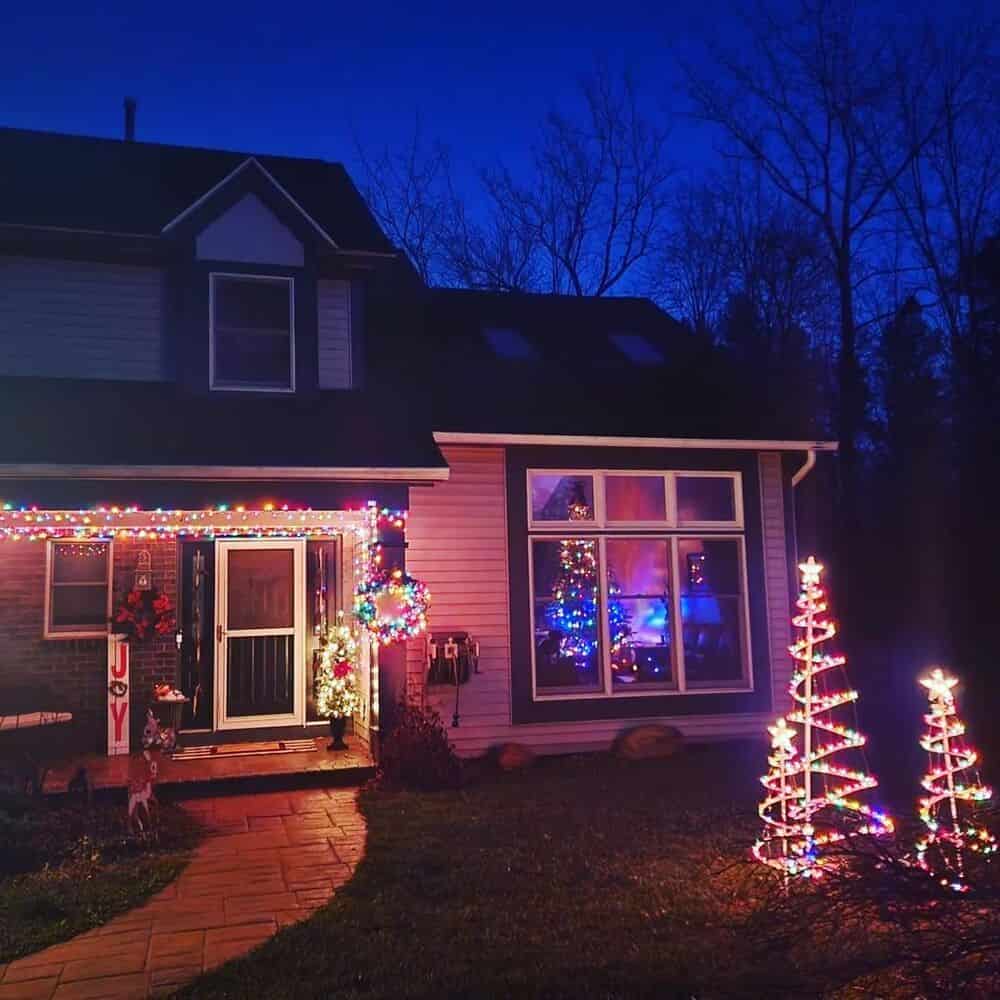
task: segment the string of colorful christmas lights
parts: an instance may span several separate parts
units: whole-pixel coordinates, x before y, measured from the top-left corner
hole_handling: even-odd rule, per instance
[[[939,668],[935,668],[919,682],[927,689],[930,710],[923,717],[927,728],[921,737],[920,744],[930,757],[930,768],[920,783],[927,794],[919,800],[919,815],[928,832],[916,843],[917,863],[944,884],[958,891],[966,891],[965,852],[990,855],[997,851],[997,839],[987,828],[976,821],[975,808],[992,797],[992,789],[981,783],[975,773],[967,774],[978,762],[978,753],[965,742],[966,727],[959,717],[953,690],[959,681]]]
[[[829,690],[830,672],[845,665],[845,657],[820,653],[817,647],[836,636],[836,625],[825,617],[828,607],[820,580],[823,568],[812,556],[798,567],[801,573],[801,589],[792,623],[801,633],[789,650],[796,663],[789,690],[795,707],[768,730],[772,738],[768,773],[761,778],[767,793],[758,810],[764,825],[762,836],[751,849],[756,859],[791,876],[816,877],[834,860],[823,849],[850,836],[863,834],[880,835],[892,832],[893,820],[852,797],[878,786],[873,775],[829,761],[834,755],[863,748],[867,740],[857,730],[836,721],[830,713],[854,703],[859,695],[853,689]],[[791,744],[800,735],[802,748],[800,753]]]
[[[398,568],[391,571],[382,569],[382,546],[378,533],[380,514],[372,505],[368,509],[369,521],[368,572],[355,591],[355,616],[376,642],[385,645],[415,637],[426,630],[430,598],[430,591],[423,582],[411,577]],[[395,527],[404,527],[404,521],[393,522]]]
[[[226,505],[202,510],[144,509],[135,506],[123,507],[114,506],[74,511],[42,510],[5,504],[0,513],[0,539],[38,541],[65,538],[86,540],[202,538],[245,537],[338,537],[348,532],[375,540],[379,524],[387,523],[397,527],[405,527],[407,513],[370,504],[361,510],[316,511],[312,509],[266,504],[259,509]]]
[[[581,539],[562,539],[560,543],[560,571],[552,590],[552,601],[545,609],[547,625],[560,635],[559,649],[562,654],[573,659],[579,668],[586,669],[591,666],[589,658],[598,646],[598,610],[600,605],[596,541]],[[619,597],[621,589],[609,573],[608,590],[608,618],[612,668],[616,670],[625,666],[627,658],[623,654],[628,647],[632,630],[629,617]],[[591,521],[591,510],[579,493],[567,506],[570,521]]]

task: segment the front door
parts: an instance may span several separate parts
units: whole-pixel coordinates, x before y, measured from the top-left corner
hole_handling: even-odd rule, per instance
[[[305,540],[299,539],[218,541],[216,555],[216,724],[219,730],[303,724],[304,720],[305,622]]]

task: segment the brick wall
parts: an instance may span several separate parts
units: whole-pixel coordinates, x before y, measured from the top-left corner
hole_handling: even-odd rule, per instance
[[[147,708],[151,702],[153,682],[165,681],[174,684],[178,683],[178,656],[173,634],[165,640],[147,639],[141,642],[132,642],[130,652],[131,687],[133,696],[130,719],[131,745],[133,750],[139,747]],[[113,606],[117,605],[133,585],[139,551],[150,552],[152,571],[152,583],[154,588],[167,594],[176,609],[178,602],[178,545],[168,541],[129,540],[114,542],[114,587]],[[106,739],[106,716],[102,713],[102,750]]]
[[[106,643],[104,639],[44,639],[45,545],[39,542],[0,542],[0,682],[5,687],[12,684],[49,688],[59,705],[75,712],[74,742],[82,749],[103,751],[106,747]],[[145,711],[154,680],[165,679],[176,683],[176,648],[172,638],[164,642],[148,642],[133,645],[131,666],[134,697],[130,720],[133,748],[139,745]],[[133,583],[138,554],[142,549],[150,552],[154,587],[166,592],[177,605],[177,547],[174,542],[118,541],[114,543],[114,603],[118,602],[123,594]]]

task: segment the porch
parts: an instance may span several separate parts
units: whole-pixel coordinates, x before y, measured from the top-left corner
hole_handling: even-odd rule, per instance
[[[366,744],[353,734],[346,737],[347,750],[334,751],[328,750],[329,734],[318,733],[305,739],[291,740],[266,740],[255,734],[255,743],[242,742],[226,744],[214,743],[209,749],[221,752],[190,758],[167,752],[157,753],[158,772],[156,794],[171,798],[191,798],[224,792],[265,790],[352,785],[359,784],[374,776],[375,764]],[[93,792],[126,794],[130,779],[144,773],[145,765],[140,753],[110,757],[103,754],[91,753],[65,757],[51,765],[44,777],[43,790],[46,795],[66,794],[81,768],[85,769]],[[308,742],[314,743],[314,749],[263,749],[247,752],[267,744],[300,746]],[[224,752],[227,747],[240,749],[240,753]]]
[[[47,794],[65,792],[82,767],[96,791],[124,790],[143,762],[147,709],[179,736],[179,748],[188,754],[158,753],[158,787],[170,794],[187,796],[228,785],[285,787],[361,782],[373,773],[372,741],[377,740],[379,705],[379,652],[359,634],[347,750],[328,752],[329,736],[317,689],[322,637],[338,621],[352,618],[354,590],[368,573],[382,530],[401,540],[405,515],[369,505],[358,509],[278,509],[264,502],[258,506],[144,511],[136,508],[0,510],[4,576],[11,599],[0,610],[0,630],[17,622],[15,641],[6,649],[0,672],[29,692],[32,710],[58,706],[72,717],[72,727],[47,727],[35,757],[49,765],[43,787]],[[136,620],[149,603],[144,634],[107,635],[107,617],[122,621],[115,611],[141,595]],[[56,748],[55,729],[73,730],[72,751]]]

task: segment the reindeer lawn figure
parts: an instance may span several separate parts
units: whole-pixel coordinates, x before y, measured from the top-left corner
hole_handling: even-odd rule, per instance
[[[143,732],[142,742],[145,749],[155,749],[170,752],[176,748],[177,740],[176,730],[172,727],[162,726],[153,713],[152,709],[147,709],[147,720]]]
[[[157,804],[153,791],[153,786],[158,774],[158,764],[149,750],[144,750],[143,755],[145,766],[143,774],[129,779],[128,818],[128,827],[132,833],[144,835],[152,831],[153,819],[150,804]],[[140,810],[145,814],[145,825]]]

